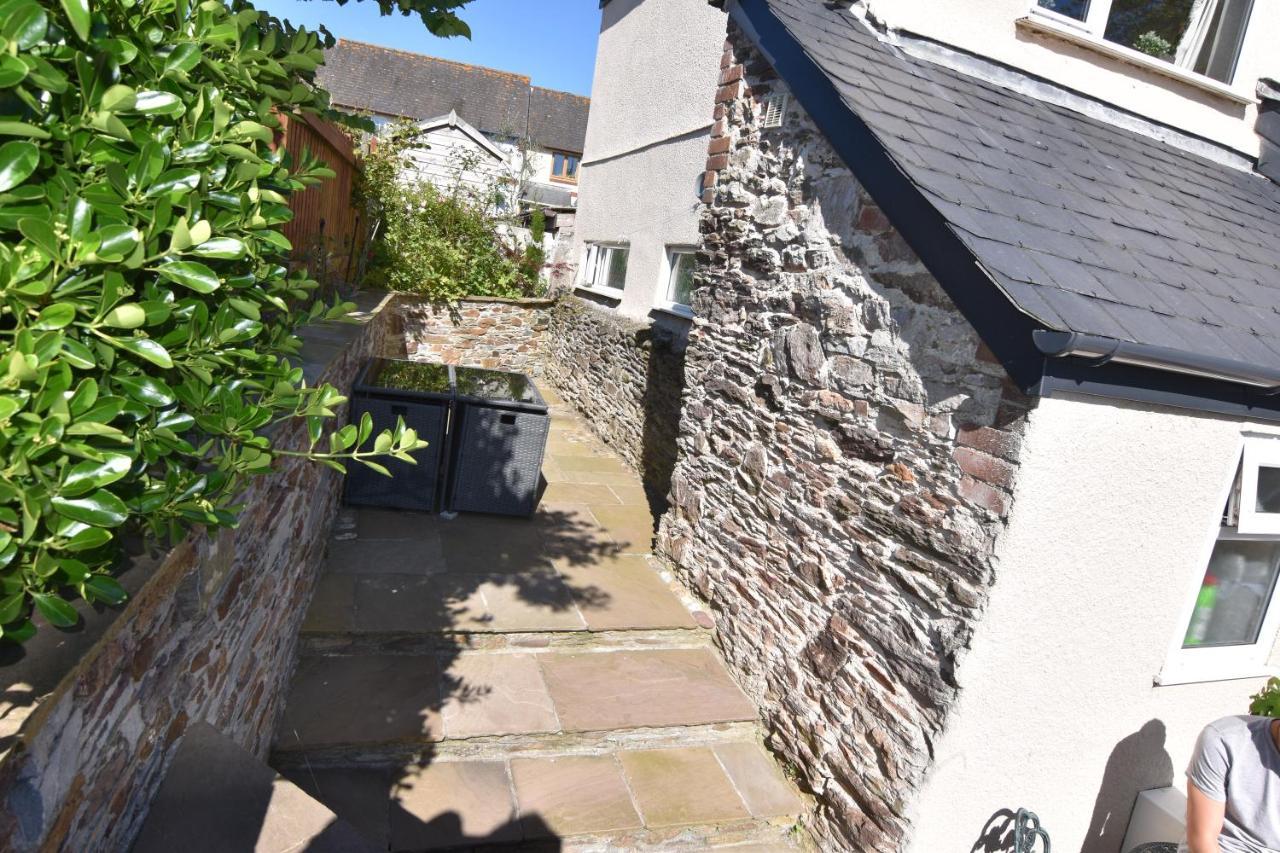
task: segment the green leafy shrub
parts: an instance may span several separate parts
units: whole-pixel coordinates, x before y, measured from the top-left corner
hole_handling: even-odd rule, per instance
[[[1262,690],[1250,697],[1251,701],[1249,709],[1250,714],[1259,716],[1280,717],[1280,679],[1272,676]]]
[[[68,598],[118,604],[124,593],[112,576],[120,530],[134,526],[154,536],[177,536],[190,525],[233,526],[237,499],[250,478],[269,472],[282,455],[307,455],[338,469],[351,458],[380,469],[374,455],[402,458],[423,444],[403,426],[374,438],[368,421],[326,434],[325,423],[344,400],[333,387],[308,388],[290,359],[299,351],[298,325],[345,314],[346,306],[324,307],[312,300],[314,281],[286,272],[288,195],[332,174],[311,162],[293,163],[272,145],[279,112],[324,112],[328,96],[314,85],[314,69],[322,61],[321,36],[272,19],[243,2],[163,0],[0,0],[0,148],[0,581],[0,639],[22,642],[33,634],[32,608],[54,626],[69,627],[78,617]],[[273,427],[295,418],[305,419],[310,451],[288,451],[272,445]],[[402,5],[454,28],[456,0],[410,0]]]
[[[405,152],[424,144],[413,124],[399,124],[373,140],[365,157],[358,193],[370,210],[370,221],[377,223],[366,281],[399,292],[420,294],[440,303],[451,303],[470,295],[514,298],[538,295],[542,286],[538,275],[543,260],[529,255],[511,238],[511,222],[496,211],[505,189],[491,181],[475,186],[467,177],[475,174],[473,161],[464,158],[451,164],[452,178],[445,188],[416,177]]]

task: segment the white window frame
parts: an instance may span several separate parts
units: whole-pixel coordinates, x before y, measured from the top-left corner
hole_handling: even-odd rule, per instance
[[[1280,629],[1280,580],[1275,584],[1255,642],[1251,644],[1184,649],[1183,645],[1215,546],[1220,540],[1273,541],[1280,537],[1280,530],[1274,533],[1243,532],[1239,524],[1231,526],[1235,518],[1214,518],[1214,525],[1199,553],[1186,588],[1184,601],[1166,657],[1166,662],[1154,681],[1159,685],[1170,685],[1261,677],[1280,675],[1280,668],[1269,663]],[[1248,433],[1243,435],[1233,459],[1237,460],[1221,489],[1217,507],[1228,507],[1228,516],[1253,502],[1254,492],[1248,489],[1248,464],[1254,465],[1251,482],[1256,490],[1257,464],[1280,458],[1280,435],[1268,433]]]
[[[1223,81],[1194,70],[1190,67],[1151,56],[1128,46],[1107,40],[1104,35],[1114,0],[1089,0],[1085,20],[1080,20],[1041,6],[1037,0],[1030,0],[1030,14],[1018,22],[1062,36],[1100,51],[1225,96],[1242,103],[1254,103],[1252,95],[1235,90],[1233,81]],[[1254,7],[1251,6],[1244,27],[1246,35],[1252,20]],[[1242,36],[1240,49],[1234,59],[1237,66],[1245,36]]]
[[[691,246],[679,245],[666,246],[665,258],[662,280],[659,285],[655,306],[661,310],[690,319],[694,316],[691,306],[675,301],[671,298],[674,281],[673,277],[676,265],[676,256],[681,255],[696,256],[696,248]]]
[[[626,283],[624,278],[623,287],[615,288],[597,283],[597,277],[602,267],[607,268],[613,251],[621,251],[628,252],[628,265],[630,246],[624,243],[602,242],[586,242],[586,253],[576,288],[617,300],[623,297]]]

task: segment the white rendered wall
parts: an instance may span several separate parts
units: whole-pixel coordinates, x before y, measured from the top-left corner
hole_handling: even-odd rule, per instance
[[[910,853],[967,852],[997,809],[1025,807],[1040,815],[1057,851],[1118,853],[1138,779],[1145,788],[1171,783],[1185,791],[1184,771],[1197,735],[1205,724],[1224,715],[1247,713],[1248,698],[1264,681],[1253,679],[1153,687],[1173,640],[1184,628],[1189,594],[1204,572],[1207,543],[1216,530],[1244,428],[1277,433],[1276,427],[1084,397],[1044,399],[1031,414],[1008,527],[997,545],[997,574],[986,615],[959,670],[960,698],[936,747],[936,759],[911,810],[915,824]]]
[[[519,168],[509,160],[500,160],[464,132],[454,127],[445,126],[431,131],[424,137],[425,147],[412,149],[407,155],[412,167],[412,176],[420,180],[429,181],[442,190],[448,191],[460,183],[470,190],[483,190],[503,179],[514,179]],[[461,170],[464,158],[471,158],[473,163],[469,169]]]
[[[698,239],[698,180],[703,173],[727,24],[726,15],[703,0],[612,0],[604,7],[583,162],[580,171],[574,260],[581,265],[587,242],[623,242],[630,246],[626,290],[618,311],[637,318],[647,316],[660,295],[665,295],[666,245],[696,246]]]
[[[884,23],[1017,67],[1147,117],[1256,155],[1259,143],[1253,129],[1257,108],[1236,103],[1222,96],[1052,36],[1032,33],[1014,23],[1028,14],[1035,0],[871,0],[870,8]],[[1256,0],[1232,83],[1233,89],[1252,97],[1258,77],[1280,75],[1280,3]]]

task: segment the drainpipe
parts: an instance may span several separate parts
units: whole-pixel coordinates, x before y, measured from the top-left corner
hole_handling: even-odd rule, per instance
[[[1040,352],[1051,358],[1078,357],[1093,360],[1096,367],[1112,362],[1244,385],[1263,390],[1267,393],[1280,393],[1280,371],[1237,360],[1201,355],[1164,347],[1141,344],[1074,332],[1039,330],[1033,333],[1034,342]]]

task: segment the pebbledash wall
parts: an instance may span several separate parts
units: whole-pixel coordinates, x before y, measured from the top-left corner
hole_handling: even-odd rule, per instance
[[[339,475],[311,462],[286,460],[275,475],[255,482],[245,496],[246,509],[238,529],[208,535],[195,531],[169,553],[92,647],[30,714],[0,766],[0,847],[14,851],[127,849],[143,820],[149,803],[188,724],[206,721],[265,759],[293,668],[297,633],[318,572],[339,491]],[[380,300],[357,326],[323,326],[305,331],[308,380],[348,387],[363,361],[382,350],[386,317]],[[300,429],[282,440],[296,445],[306,440]],[[75,634],[59,642],[75,643]]]
[[[823,849],[895,850],[909,837],[908,805],[924,777],[956,690],[955,665],[980,615],[994,574],[992,553],[1017,470],[1020,440],[1032,402],[1017,391],[933,278],[792,97],[781,128],[761,129],[757,98],[786,87],[732,22],[716,100],[694,311],[697,317],[686,354],[686,389],[669,512],[661,522],[659,549],[717,615],[718,641],[766,720],[770,744],[819,802],[811,827]]]

